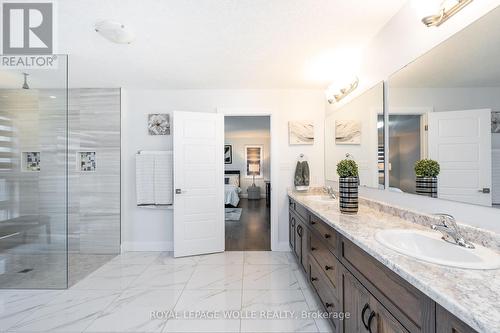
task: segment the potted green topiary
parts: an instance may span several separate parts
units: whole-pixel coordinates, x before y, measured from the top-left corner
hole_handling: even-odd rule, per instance
[[[437,177],[440,172],[440,166],[438,162],[434,160],[428,159],[423,159],[416,162],[414,167],[416,178],[416,194],[437,198],[438,194],[438,181]]]
[[[359,182],[358,175],[358,167],[357,163],[353,160],[349,159],[345,159],[340,161],[337,165],[337,173],[339,176],[339,198],[340,212],[348,214],[356,214],[358,211],[358,186]]]

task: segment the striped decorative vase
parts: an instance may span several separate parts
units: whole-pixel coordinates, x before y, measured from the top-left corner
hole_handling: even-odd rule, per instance
[[[348,214],[356,214],[358,211],[358,177],[340,177],[339,180],[339,201],[340,209],[341,213]]]
[[[416,180],[416,193],[420,195],[426,196],[434,198],[437,198],[438,194],[438,181],[437,177],[417,177]]]

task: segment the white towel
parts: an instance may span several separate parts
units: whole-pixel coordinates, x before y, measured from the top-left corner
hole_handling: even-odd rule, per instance
[[[136,157],[136,189],[137,205],[150,205],[155,203],[154,182],[154,174],[155,156],[147,154],[137,154]]]
[[[172,204],[173,202],[173,187],[172,162],[173,164],[172,152],[168,152],[164,154],[153,155],[155,159],[154,166],[154,188],[155,204],[159,205]]]

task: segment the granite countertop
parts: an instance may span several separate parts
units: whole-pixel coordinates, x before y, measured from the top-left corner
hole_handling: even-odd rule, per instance
[[[329,224],[337,231],[432,299],[441,306],[479,332],[500,332],[500,270],[476,270],[455,268],[424,262],[398,253],[382,245],[375,240],[375,232],[386,229],[412,229],[429,231],[429,228],[361,204],[357,215],[345,215],[340,213],[337,201],[330,203],[321,202],[308,198],[312,193],[301,193],[290,190],[288,195]]]

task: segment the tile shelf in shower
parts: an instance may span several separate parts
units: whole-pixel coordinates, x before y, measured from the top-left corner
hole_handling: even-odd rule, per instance
[[[21,171],[26,172],[40,172],[41,166],[40,167],[41,157],[41,152],[33,151],[24,151],[23,153],[22,151],[21,162],[22,160],[21,167]]]

